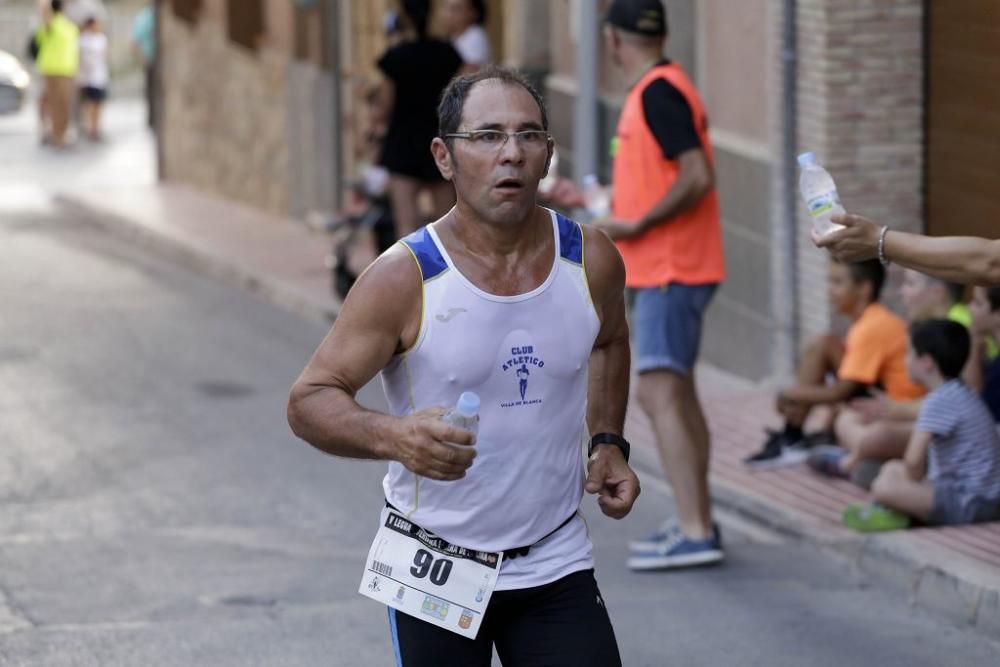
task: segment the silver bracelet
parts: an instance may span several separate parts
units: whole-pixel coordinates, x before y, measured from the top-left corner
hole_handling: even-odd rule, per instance
[[[889,229],[887,225],[883,225],[879,237],[877,248],[877,257],[881,264],[885,267],[889,266],[889,260],[885,254],[885,238]]]

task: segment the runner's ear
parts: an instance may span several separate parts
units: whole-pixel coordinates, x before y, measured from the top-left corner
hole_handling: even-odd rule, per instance
[[[454,158],[448,146],[444,140],[436,136],[432,141],[430,148],[436,164],[443,178],[448,181],[451,181],[455,170],[455,165]]]

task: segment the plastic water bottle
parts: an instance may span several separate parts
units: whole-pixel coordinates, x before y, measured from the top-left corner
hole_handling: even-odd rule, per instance
[[[798,163],[801,169],[799,182],[800,192],[812,218],[814,228],[818,234],[824,235],[844,227],[830,221],[831,217],[835,215],[841,215],[846,212],[840,202],[835,183],[828,171],[819,164],[814,153],[807,152],[798,155]]]
[[[454,408],[448,411],[441,419],[447,423],[470,431],[474,434],[478,434],[480,399],[476,393],[467,391],[461,394]]]
[[[611,200],[609,190],[601,185],[596,175],[591,174],[584,177],[582,182],[585,207],[594,219],[603,218],[609,216]]]

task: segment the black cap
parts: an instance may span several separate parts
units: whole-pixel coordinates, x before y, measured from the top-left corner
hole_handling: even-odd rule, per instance
[[[667,35],[666,12],[661,0],[613,0],[605,16],[605,22],[628,32],[655,37]]]

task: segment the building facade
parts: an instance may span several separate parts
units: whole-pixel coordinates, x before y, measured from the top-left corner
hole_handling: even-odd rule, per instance
[[[797,352],[809,337],[837,325],[826,299],[827,256],[812,245],[806,213],[798,198],[794,155],[812,150],[836,178],[845,207],[903,230],[1000,236],[1000,189],[992,186],[1000,172],[1000,108],[990,75],[1000,67],[1000,3],[965,0],[665,0],[671,29],[665,53],[691,73],[707,104],[715,153],[729,277],[708,313],[703,352],[705,360],[754,380],[786,377]],[[385,45],[380,23],[390,1],[350,2],[343,0],[163,0],[166,178],[184,180],[285,215],[334,205],[337,185],[362,160],[361,83],[375,79],[374,61]],[[560,172],[577,175],[592,146],[580,145],[580,105],[595,105],[596,171],[606,182],[610,175],[609,146],[626,89],[604,52],[598,32],[606,0],[492,0],[488,26],[499,61],[523,69],[543,88],[560,154]],[[261,7],[252,48],[233,43],[233,8]],[[178,5],[200,5],[200,19],[194,23],[176,15]],[[596,95],[589,94],[587,83],[597,81]]]

